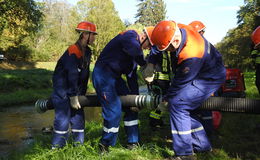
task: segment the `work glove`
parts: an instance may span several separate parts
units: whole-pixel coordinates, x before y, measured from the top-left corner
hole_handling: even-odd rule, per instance
[[[130,107],[130,110],[135,112],[139,112],[140,110],[140,108],[138,107]]]
[[[70,96],[70,101],[71,107],[77,110],[81,108],[81,106],[78,99],[78,96],[72,96],[71,98]]]
[[[165,112],[169,111],[168,104],[168,102],[164,101],[162,101],[157,107],[157,109],[161,111],[161,112]]]
[[[153,81],[155,73],[154,75],[154,64],[150,63],[149,63],[141,69],[142,74],[143,78],[146,82],[151,83]]]

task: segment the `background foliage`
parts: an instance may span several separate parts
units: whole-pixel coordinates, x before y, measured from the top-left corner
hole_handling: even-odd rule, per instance
[[[238,22],[238,27],[229,30],[225,37],[216,46],[223,56],[225,61],[226,62],[224,63],[230,67],[235,67],[246,70],[250,70],[254,68],[254,64],[250,56],[251,51],[253,45],[251,39],[251,34],[254,30],[256,27],[260,25],[260,1],[258,0],[245,0],[245,5],[240,7],[240,9],[237,13]]]
[[[163,0],[139,0],[138,9],[136,15],[136,22],[132,24],[126,20],[123,22],[116,11],[112,0],[106,0],[106,4],[101,0],[80,0],[75,6],[61,0],[43,0],[39,1],[31,0],[0,0],[0,52],[4,54],[9,60],[33,62],[42,61],[56,61],[69,45],[73,44],[77,39],[79,35],[75,32],[75,28],[80,21],[86,20],[95,23],[97,26],[98,35],[95,43],[92,47],[94,55],[93,58],[94,61],[108,42],[116,35],[120,32],[126,29],[134,29],[141,33],[144,26],[154,25],[158,22],[166,18],[166,5]],[[237,22],[238,26],[229,30],[224,38],[220,42],[215,45],[219,51],[223,54],[225,64],[231,67],[236,67],[245,70],[251,70],[255,67],[250,55],[252,48],[252,43],[250,38],[251,34],[256,27],[260,25],[260,0],[246,0],[237,13]]]

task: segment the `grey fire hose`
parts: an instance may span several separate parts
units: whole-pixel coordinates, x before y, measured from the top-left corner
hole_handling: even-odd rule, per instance
[[[205,101],[199,109],[204,110],[210,110],[228,112],[247,113],[256,114],[260,114],[260,100],[253,99],[239,98],[216,97],[215,97],[211,97]],[[129,95],[125,96],[120,96],[121,101],[123,107],[137,107],[142,109],[143,108],[149,108],[154,109],[161,101],[161,97],[158,95]],[[82,107],[99,107],[101,106],[98,99],[96,95],[88,95],[84,96],[79,96],[79,101]],[[43,113],[47,111],[48,110],[54,109],[50,99],[41,99],[36,101],[35,106],[36,109],[38,113]]]
[[[153,96],[149,95],[128,95],[124,96],[120,96],[120,99],[123,107],[129,107],[148,108],[153,108],[153,107],[158,105],[161,101],[161,97],[158,95]],[[81,106],[84,107],[100,107],[101,105],[96,95],[88,95],[84,96],[79,96],[79,101]],[[35,102],[35,107],[37,112],[39,113],[43,113],[47,111],[48,110],[54,109],[52,103],[50,99],[40,99]]]

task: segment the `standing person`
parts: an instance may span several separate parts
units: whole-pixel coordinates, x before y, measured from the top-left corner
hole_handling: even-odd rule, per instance
[[[208,136],[211,136],[213,132],[214,127],[213,126],[213,111],[209,111],[203,110],[205,111],[198,111],[198,114],[201,119],[201,123],[202,123],[205,130]],[[190,26],[204,38],[204,35],[206,27],[201,21],[193,21],[188,25]],[[217,114],[221,114],[219,111]]]
[[[166,92],[169,86],[170,80],[170,58],[167,52],[165,53],[156,55],[156,57],[151,57],[158,60],[154,68],[151,69],[153,74],[151,78],[148,80],[150,80],[147,84],[149,94],[165,95]],[[149,124],[152,129],[160,128],[163,124],[163,122],[161,118],[162,116],[162,111],[157,108],[149,113]],[[156,47],[157,46],[153,46],[154,47],[151,47],[150,55],[155,54],[152,52],[159,52]],[[151,34],[154,28],[154,26],[148,26],[150,27],[146,27],[147,31],[146,32]],[[150,58],[148,54],[147,59],[149,59]],[[151,45],[153,45],[151,41]]]
[[[91,59],[91,51],[88,45],[94,44],[93,43],[97,34],[95,24],[85,21],[78,23],[76,30],[79,34],[79,38],[76,43],[68,47],[68,48],[60,58],[57,63],[53,76],[53,88],[54,90],[51,99],[55,110],[54,129],[53,137],[52,142],[52,148],[59,148],[64,146],[68,138],[69,126],[71,124],[71,130],[73,137],[75,143],[83,144],[84,140],[84,129],[85,125],[84,112],[82,107],[80,106],[78,98],[79,95],[85,95],[87,88],[89,76],[89,67]]]
[[[139,34],[133,30],[128,30],[119,34],[110,41],[105,47],[98,58],[95,65],[93,73],[93,84],[102,107],[102,115],[104,119],[103,124],[103,128],[102,137],[99,144],[100,151],[104,153],[109,151],[109,146],[115,146],[117,138],[119,129],[119,125],[121,117],[122,109],[120,98],[119,96],[123,95],[132,94],[139,94],[136,70],[137,72],[137,64],[141,66],[147,65],[143,55],[143,49],[150,49],[151,46],[150,41],[150,37],[151,33],[147,33],[147,30]],[[127,136],[127,148],[131,149],[137,146],[139,141],[138,120],[138,112],[133,111],[128,108],[124,110],[124,123],[125,129]],[[125,81],[120,77],[125,74],[127,81],[127,86]]]
[[[170,60],[170,56],[168,52],[164,52],[160,54],[155,55],[157,56],[155,57],[151,56],[152,57],[157,60],[157,61],[154,67],[154,72],[155,70],[153,81],[150,83],[148,83],[148,88],[149,92],[152,92],[152,94],[162,95],[163,96],[167,93],[167,89],[168,89],[170,85],[171,73]],[[163,124],[162,116],[162,112],[160,109],[156,108],[156,109],[150,112],[149,117],[149,124],[151,128],[155,130],[156,129],[162,127],[164,123]],[[151,50],[151,51],[150,55],[151,55],[155,54],[151,52],[158,52],[158,49],[157,51],[156,46],[153,46]],[[148,58],[149,60],[149,55]]]
[[[204,38],[190,27],[182,24],[177,25],[177,23],[173,21],[161,21],[154,28],[151,39],[160,51],[169,51],[176,54],[177,60],[176,71],[166,96],[164,99],[168,101],[170,113],[171,130],[173,142],[173,149],[176,155],[171,158],[177,160],[184,159],[188,159],[192,160],[196,158],[193,154],[196,152],[211,151],[211,145],[204,129],[197,117],[193,112],[213,93],[216,91],[225,80],[225,68],[223,64],[221,54]],[[162,102],[163,105],[166,102]]]
[[[251,38],[254,44],[254,49],[251,53],[252,58],[256,59],[255,60],[256,77],[256,81],[255,82],[259,93],[260,95],[260,26],[258,26],[254,31],[251,36]]]
[[[188,25],[190,26],[201,35],[203,36],[205,32],[206,26],[200,21],[193,21]]]

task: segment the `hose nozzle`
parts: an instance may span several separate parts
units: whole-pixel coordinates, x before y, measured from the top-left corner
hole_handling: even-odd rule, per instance
[[[35,108],[38,113],[43,113],[47,111],[48,109],[48,101],[50,100],[44,99],[40,99],[36,101],[35,104]]]

